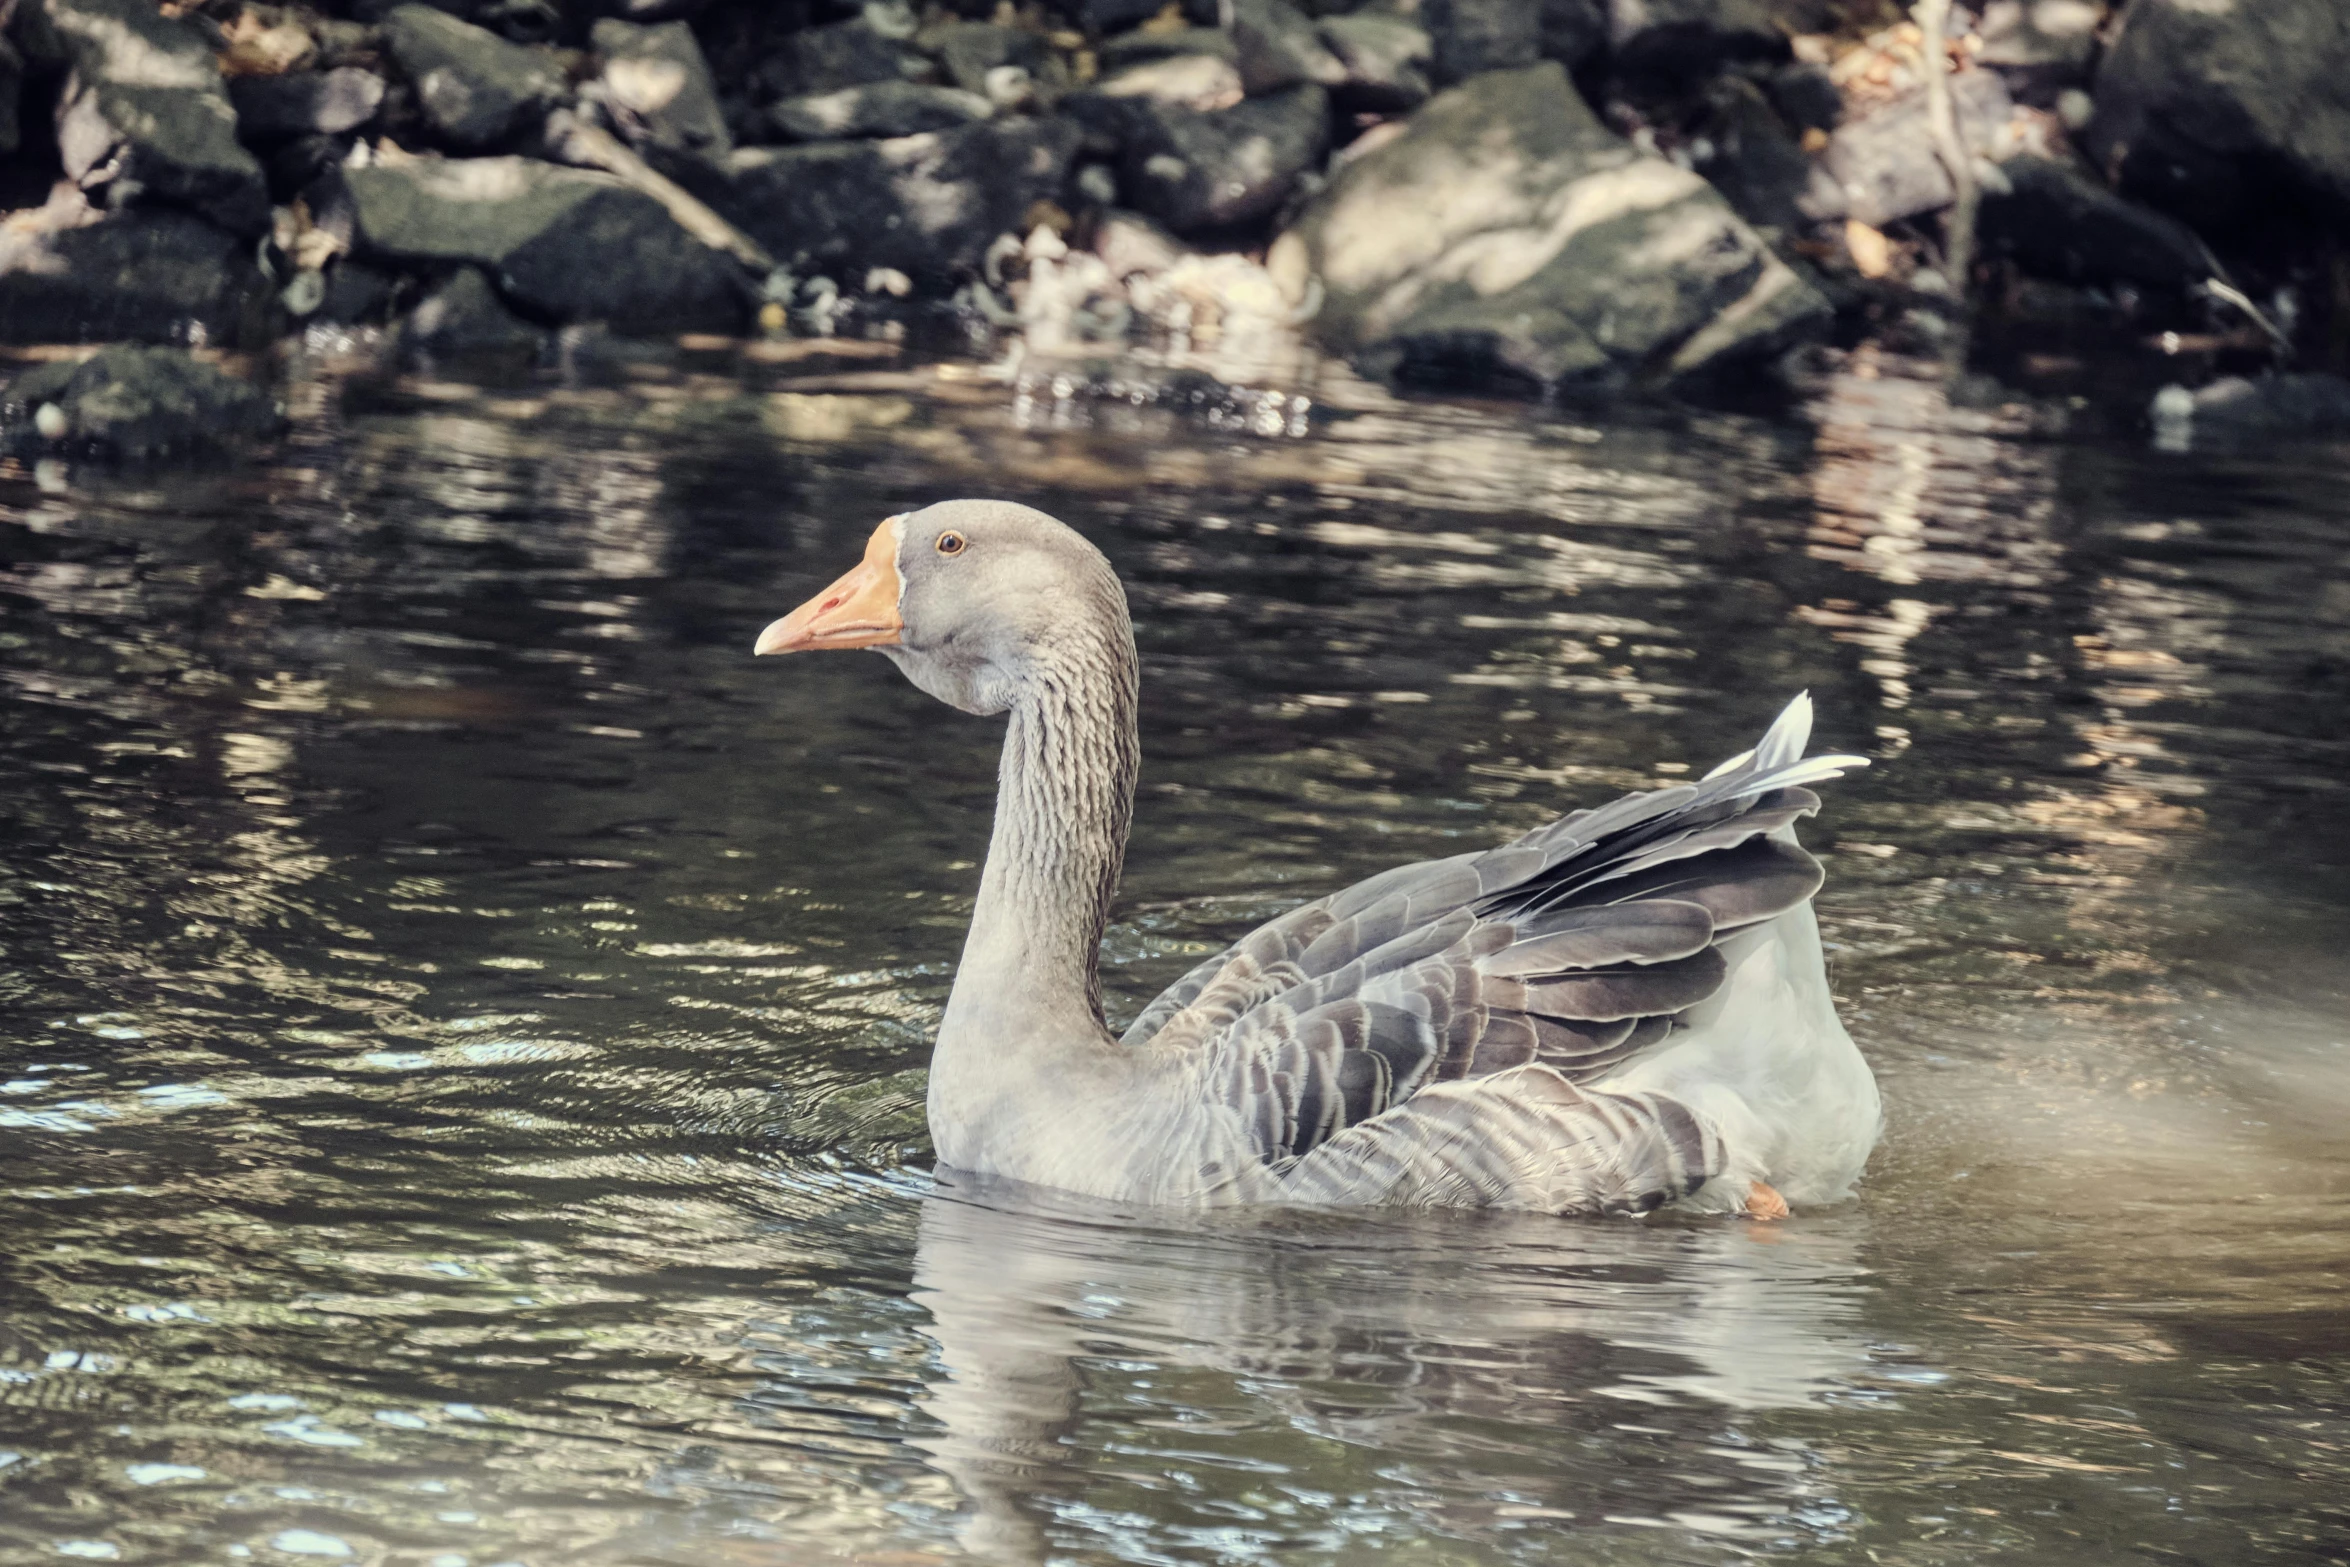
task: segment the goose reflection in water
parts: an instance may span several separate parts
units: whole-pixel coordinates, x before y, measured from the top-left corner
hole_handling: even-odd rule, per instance
[[[923,1201],[914,1297],[929,1313],[941,1371],[925,1402],[939,1429],[917,1440],[966,1498],[960,1543],[984,1561],[1036,1563],[1106,1531],[1146,1549],[1213,1532],[1222,1549],[1328,1551],[1390,1519],[1491,1549],[1539,1535],[1658,1522],[1758,1544],[1804,1536],[1840,1512],[1801,1445],[1742,1432],[1741,1415],[1818,1403],[1870,1362],[1859,1319],[1865,1279],[1851,1237],[1831,1226],[1586,1226],[1517,1214],[1356,1216],[1273,1209],[1211,1215],[1145,1214],[1031,1187],[960,1177]],[[1290,1497],[1311,1499],[1312,1528],[1290,1528]]]

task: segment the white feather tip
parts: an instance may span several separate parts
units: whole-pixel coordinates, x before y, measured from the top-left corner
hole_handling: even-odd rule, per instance
[[[1762,770],[1775,770],[1799,759],[1809,739],[1813,720],[1813,705],[1807,691],[1792,698],[1776,718],[1755,750],[1755,765]]]

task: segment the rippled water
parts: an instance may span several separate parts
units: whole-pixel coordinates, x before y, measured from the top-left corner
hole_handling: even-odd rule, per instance
[[[1578,417],[1389,399],[1331,373],[1253,402],[987,379],[872,360],[742,368],[711,355],[492,390],[296,367],[293,438],[276,465],[207,475],[0,470],[1,798],[0,1561],[555,1563],[1308,1562],[2331,1562],[2350,1554],[2350,977],[2350,447],[2188,457],[2064,433],[2060,408],[1951,408],[1912,365],[1862,349],[1788,413]],[[1130,581],[1146,663],[1144,795],[1108,980],[1123,1010],[1263,915],[1387,864],[1495,840],[1572,806],[1705,769],[1808,686],[1827,742],[1876,756],[1813,824],[1836,987],[1889,1095],[1889,1133],[1857,1203],[1774,1227],[1446,1216],[1144,1215],[932,1185],[918,1077],[985,847],[996,728],[929,703],[876,659],[750,661],[754,631],[848,564],[881,515],[960,492],[1033,500],[1084,528]]]

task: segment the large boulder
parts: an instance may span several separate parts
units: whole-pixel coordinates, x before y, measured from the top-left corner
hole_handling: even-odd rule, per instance
[[[428,159],[349,170],[344,176],[354,253],[365,261],[476,263],[494,277],[503,295],[526,312],[554,321],[602,321],[623,332],[730,330],[742,325],[747,302],[735,264],[682,230],[658,201],[608,176],[512,156],[471,159]]]
[[[1061,107],[1117,146],[1121,155],[1120,190],[1124,202],[1160,220],[1179,233],[1226,227],[1271,217],[1288,200],[1302,176],[1319,165],[1329,140],[1329,97],[1322,87],[1307,83],[1209,112],[1198,112],[1147,97],[1114,97],[1098,93],[1071,95]]]
[[[1312,330],[1369,370],[1408,381],[1593,391],[1709,373],[1776,352],[1828,323],[1828,304],[1781,261],[1700,177],[1659,157],[1642,155],[1599,123],[1554,61],[1527,69],[1483,74],[1430,100],[1396,139],[1347,163],[1276,246],[1267,264],[1293,298],[1323,297]]]
[[[2182,222],[2127,200],[2081,169],[2043,157],[2016,157],[2000,165],[1997,185],[1983,193],[1978,232],[1985,254],[2010,257],[2028,275],[2081,283],[2129,282],[2180,293],[2210,277],[2218,270],[2201,241]]]
[[[74,341],[200,342],[238,347],[265,338],[272,323],[272,290],[255,265],[253,242],[189,214],[163,209],[132,210],[85,223],[88,212],[59,212],[55,202],[37,218],[22,215],[0,230],[0,341],[15,343]]]
[[[861,277],[871,267],[895,268],[931,291],[942,292],[978,269],[988,246],[1001,234],[1024,231],[1036,202],[1061,198],[1082,133],[1061,120],[1004,120],[903,138],[740,150],[730,165],[735,180],[728,217],[791,265]]]
[[[236,137],[236,117],[210,43],[192,22],[163,14],[151,0],[32,0],[20,22],[69,68],[57,113],[58,148],[66,173],[88,192],[103,190],[110,206],[152,200],[190,207],[235,233],[257,235],[270,226],[270,203],[262,166]]]
[[[2184,216],[2208,230],[2250,212],[2314,196],[2338,213],[2350,200],[2350,7],[2336,0],[2135,0],[2094,79],[2095,113],[2084,141],[2090,160],[2130,192]]]
[[[442,144],[460,150],[490,149],[543,122],[545,114],[568,95],[565,75],[545,53],[513,43],[426,4],[404,4],[393,9],[383,21],[386,46],[413,86],[424,117]]]
[[[272,436],[285,422],[273,401],[262,391],[179,349],[114,345],[80,362],[58,361],[24,372],[0,394],[0,438],[9,449],[28,455],[53,450],[131,459],[151,459],[230,449]]]
[[[596,85],[603,106],[621,135],[637,148],[723,161],[733,147],[710,68],[690,27],[680,20],[644,27],[612,17],[596,22],[591,38],[604,63]]]

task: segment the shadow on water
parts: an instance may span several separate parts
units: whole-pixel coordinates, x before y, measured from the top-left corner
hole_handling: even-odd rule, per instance
[[[955,368],[642,362],[611,378],[487,388],[295,366],[292,439],[272,464],[196,475],[0,469],[0,1204],[0,1559],[423,1563],[1410,1562],[2334,1562],[2349,1538],[2350,992],[2339,954],[2350,890],[2350,449],[2184,456],[2067,435],[2049,407],[1954,408],[1908,364],[1864,347],[1783,418],[1682,412],[1606,420],[1395,400],[1327,370],[1272,399],[1136,398],[1107,383],[1003,389]],[[1257,919],[1384,865],[1496,840],[1581,803],[1702,772],[1808,686],[1827,742],[1874,756],[1807,831],[1832,868],[1821,908],[1838,995],[1887,1088],[1890,1132],[1856,1203],[1779,1226],[1571,1225],[1504,1216],[1150,1215],[928,1181],[919,1077],[987,840],[996,729],[937,708],[873,659],[750,663],[755,629],[836,574],[890,511],[975,491],[1033,500],[1087,530],[1128,580],[1145,660],[1145,784],[1107,974],[1124,1011]]]

